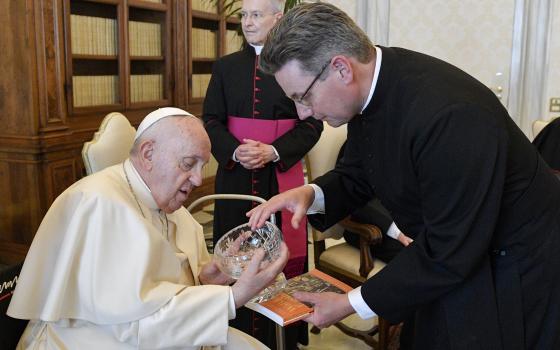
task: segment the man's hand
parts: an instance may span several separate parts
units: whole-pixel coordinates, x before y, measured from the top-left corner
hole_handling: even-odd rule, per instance
[[[293,296],[300,301],[313,304],[313,313],[303,319],[321,329],[329,326],[343,319],[349,315],[355,312],[350,303],[347,294],[341,294],[330,292],[317,293],[301,292],[296,292]]]
[[[238,146],[235,152],[235,156],[242,166],[248,170],[260,168],[264,167],[268,163],[272,161],[277,157],[271,145],[249,139],[243,139],[243,144]]]
[[[250,218],[249,223],[252,229],[260,228],[264,225],[265,221],[269,219],[272,214],[280,210],[285,209],[294,214],[291,221],[292,227],[298,228],[300,222],[305,216],[315,197],[314,191],[312,187],[308,185],[304,185],[284,192],[273,197],[265,203],[261,204],[250,211],[246,214]]]
[[[235,307],[238,308],[242,306],[259,293],[263,289],[271,284],[284,267],[288,259],[289,255],[288,249],[285,243],[283,241],[281,245],[279,258],[263,267],[261,263],[265,254],[262,248],[257,249],[251,261],[235,284],[232,287],[232,291],[235,302]]]
[[[412,239],[403,233],[401,231],[397,237],[397,240],[404,246],[406,247],[407,246],[414,241]]]
[[[234,282],[236,280],[220,271],[214,259],[212,261],[204,265],[201,269],[199,276],[199,280],[201,284],[205,285],[209,284],[222,285],[228,285]]]

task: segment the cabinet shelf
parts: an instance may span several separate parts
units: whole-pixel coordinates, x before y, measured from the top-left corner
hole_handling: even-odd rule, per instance
[[[108,61],[117,60],[119,56],[115,55],[99,55],[79,54],[73,54],[71,59],[78,60],[95,60]]]
[[[227,25],[228,24],[240,25],[241,23],[240,19],[237,17],[230,17],[226,18]]]
[[[164,56],[130,56],[130,60],[133,61],[163,61],[165,60]]]
[[[101,4],[118,5],[120,1],[121,0],[80,0],[83,2],[97,3]],[[78,1],[75,2],[79,2],[79,0]]]
[[[151,108],[158,107],[162,107],[169,106],[170,102],[168,99],[162,99],[160,100],[147,101],[139,102],[132,102],[130,106],[131,108],[136,109]]]
[[[215,21],[219,21],[220,19],[220,15],[213,13],[196,10],[192,10],[192,17],[195,18],[205,20]]]
[[[110,104],[90,106],[84,106],[74,107],[74,114],[77,116],[81,115],[85,115],[95,113],[106,113],[114,111],[122,110],[122,104],[118,103],[120,104]]]
[[[128,3],[129,7],[139,8],[156,11],[165,12],[168,10],[168,5],[165,3],[152,2],[148,1],[138,0],[129,0]]]
[[[216,58],[215,58],[193,57],[192,60],[193,63],[212,63],[216,61]]]

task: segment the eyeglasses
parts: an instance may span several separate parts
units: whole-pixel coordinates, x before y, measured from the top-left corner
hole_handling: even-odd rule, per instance
[[[329,65],[331,61],[329,59],[329,61],[325,63],[322,67],[320,71],[315,77],[303,94],[298,98],[293,100],[296,102],[304,106],[310,107],[310,104],[305,102],[304,100],[306,96],[312,88],[316,82],[323,73],[325,70]]]

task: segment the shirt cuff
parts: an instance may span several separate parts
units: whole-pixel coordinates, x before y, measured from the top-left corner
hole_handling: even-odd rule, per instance
[[[235,300],[233,294],[232,289],[230,286],[229,291],[228,318],[230,320],[235,319],[236,315]]]
[[[236,157],[236,149],[235,149],[231,158],[232,160],[238,163],[239,163],[239,161]]]
[[[370,308],[364,300],[361,294],[361,286],[353,290],[348,293],[348,298],[350,303],[358,315],[364,320],[372,318],[378,315],[372,310]]]
[[[306,186],[310,186],[313,188],[314,192],[314,200],[310,207],[308,208],[307,213],[308,214],[324,214],[325,210],[324,209],[324,195],[322,190],[318,185],[314,184],[309,184]]]
[[[279,154],[275,147],[271,145],[272,148],[274,152],[276,157],[273,161],[273,162],[277,162],[281,159],[280,158]]]
[[[401,232],[396,225],[395,222],[392,222],[386,233],[387,235],[388,236],[396,240],[398,240],[398,238]]]

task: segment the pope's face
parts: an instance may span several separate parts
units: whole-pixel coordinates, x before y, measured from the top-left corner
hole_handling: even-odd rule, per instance
[[[297,61],[291,60],[275,73],[275,78],[287,96],[295,102],[299,118],[303,120],[309,117],[324,121],[333,127],[337,127],[346,123],[356,114],[354,106],[355,102],[353,98],[337,77],[338,72],[328,63],[318,80],[314,80],[317,76],[301,69],[300,65]]]
[[[172,213],[181,207],[190,193],[196,186],[200,186],[202,182],[202,168],[208,162],[210,155],[210,141],[202,125],[194,119],[184,117],[177,122],[177,132],[159,143],[155,141],[152,157],[152,168],[150,172],[150,180],[149,186],[153,196],[160,209],[167,213]]]
[[[241,22],[244,35],[248,43],[255,45],[263,45],[267,35],[270,30],[282,15],[282,13],[275,11],[269,0],[243,0],[241,12]]]

